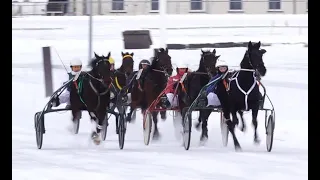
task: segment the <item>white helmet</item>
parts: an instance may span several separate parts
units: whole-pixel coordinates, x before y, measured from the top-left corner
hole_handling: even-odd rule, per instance
[[[224,66],[228,67],[228,63],[227,65],[226,61],[222,60],[218,60],[216,63],[216,67],[218,68],[219,67]]]
[[[178,64],[177,68],[188,68],[188,64]]]
[[[82,66],[82,63],[80,59],[74,59],[70,61],[70,66]]]

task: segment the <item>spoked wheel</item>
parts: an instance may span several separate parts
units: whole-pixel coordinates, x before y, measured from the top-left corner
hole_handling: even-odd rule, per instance
[[[146,111],[144,115],[143,122],[143,127],[144,141],[145,145],[149,145],[150,141],[152,126],[152,117],[150,112],[148,111]]]
[[[274,132],[275,124],[274,115],[272,112],[271,115],[269,115],[267,124],[266,129],[266,147],[268,152],[271,152],[273,144],[273,140]]]
[[[124,145],[126,131],[127,125],[127,121],[124,119],[126,119],[125,112],[122,112],[120,115],[119,128],[119,132],[118,136],[119,142],[119,148],[122,149],[123,149]]]
[[[40,149],[42,148],[43,139],[44,129],[44,114],[40,112],[37,112],[35,115],[34,119],[35,123],[36,139],[37,144],[37,148]],[[40,118],[41,113],[42,115]]]
[[[189,150],[191,138],[192,119],[191,113],[192,113],[192,111],[190,112],[185,109],[186,110],[183,110],[187,112],[183,113],[184,117],[183,115],[183,142],[185,150]]]
[[[102,125],[101,136],[102,134],[102,140],[105,141],[107,133],[108,123],[108,114],[106,114],[105,118]]]
[[[225,122],[224,115],[223,117],[223,112],[221,112],[220,115],[220,121],[221,133],[223,146],[227,146],[228,142],[228,138],[229,132],[227,124]]]

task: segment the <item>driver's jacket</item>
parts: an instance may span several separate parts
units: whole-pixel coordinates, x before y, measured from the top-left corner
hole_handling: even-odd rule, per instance
[[[164,92],[166,94],[170,93],[174,93],[176,85],[180,80],[181,79],[183,75],[182,75],[176,74],[178,75],[172,76],[168,79],[167,85]]]

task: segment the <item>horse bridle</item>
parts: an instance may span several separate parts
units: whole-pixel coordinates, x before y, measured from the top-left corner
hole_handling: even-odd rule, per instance
[[[204,59],[206,56],[213,55],[215,58],[215,54],[211,52],[207,54],[203,54],[201,60],[202,61],[206,60]],[[207,67],[206,68],[207,73],[202,73],[208,75],[211,79],[212,77],[212,73],[210,73],[211,68]]]
[[[164,74],[168,79],[170,76],[167,70],[169,69],[169,68],[165,66],[161,66],[159,67],[163,70],[155,69],[151,69],[156,72],[164,73]],[[155,61],[159,61],[159,60],[158,56],[155,60],[154,58]]]

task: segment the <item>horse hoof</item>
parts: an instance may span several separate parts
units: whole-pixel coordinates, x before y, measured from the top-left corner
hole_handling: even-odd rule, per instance
[[[131,121],[131,117],[129,115],[126,117],[126,121],[130,123]]]
[[[98,134],[95,132],[93,132],[91,136],[92,139],[94,144],[96,145],[100,145],[101,141],[99,134]]]
[[[246,132],[246,126],[243,125],[240,129],[242,132]]]
[[[160,114],[161,119],[164,121],[166,120],[166,114]]]
[[[255,138],[254,141],[254,143],[255,145],[259,145],[261,141],[259,138]]]
[[[159,140],[160,138],[160,133],[157,131],[155,131],[152,139],[155,141]]]
[[[195,125],[194,125],[197,131],[200,131],[200,127],[201,123],[197,122],[196,121]]]
[[[208,137],[206,136],[201,136],[200,139],[200,146],[204,146],[207,142],[208,141]]]
[[[240,145],[236,145],[238,146],[235,146],[235,151],[238,152],[242,152],[242,149]]]

